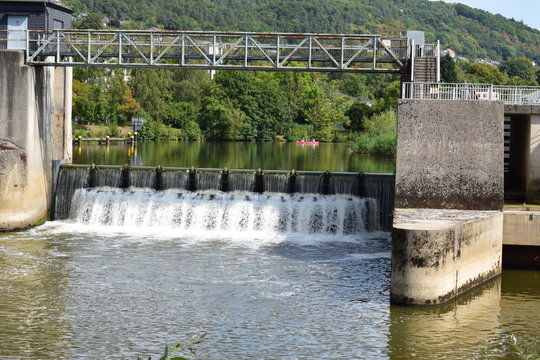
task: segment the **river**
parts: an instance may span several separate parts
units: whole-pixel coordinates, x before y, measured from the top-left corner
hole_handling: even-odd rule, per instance
[[[160,200],[175,194],[139,190],[129,193],[129,207],[142,221],[113,223],[109,215],[93,217],[94,213],[109,214],[115,206],[106,188],[88,194],[106,198],[66,221],[53,221],[29,230],[0,234],[0,359],[135,359],[139,356],[158,358],[165,344],[184,341],[199,333],[207,333],[202,342],[194,347],[199,359],[472,359],[499,358],[505,354],[512,335],[533,351],[539,351],[540,307],[540,272],[504,270],[503,275],[443,307],[427,308],[396,307],[389,304],[390,240],[388,233],[359,231],[351,233],[300,231],[278,231],[262,226],[242,230],[234,227],[219,231],[167,223],[168,209]],[[135,159],[138,165],[217,167],[380,172],[394,167],[391,162],[377,165],[378,160],[349,154],[342,145],[324,144],[318,148],[295,148],[293,144],[229,144],[165,143],[165,151],[156,143],[140,144],[136,153],[122,145],[111,146],[108,151],[96,145],[82,147],[74,162],[123,164]],[[316,201],[334,203],[333,198],[321,198]],[[141,209],[151,209],[152,217]]]

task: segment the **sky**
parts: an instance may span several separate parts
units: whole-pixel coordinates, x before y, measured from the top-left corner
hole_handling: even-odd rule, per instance
[[[458,3],[462,3],[472,7],[485,10],[495,14],[500,14],[508,18],[513,18],[518,21],[521,20],[526,24],[532,27],[540,30],[540,0],[458,0],[444,0],[445,2]]]

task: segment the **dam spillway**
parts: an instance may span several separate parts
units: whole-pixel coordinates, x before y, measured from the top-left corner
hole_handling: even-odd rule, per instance
[[[351,234],[369,231],[388,231],[391,225],[391,215],[393,208],[393,175],[383,174],[345,173],[247,170],[131,167],[107,166],[68,165],[61,167],[58,175],[54,219],[59,220],[69,220],[91,225],[166,227],[188,230],[223,231],[270,231],[291,233]]]

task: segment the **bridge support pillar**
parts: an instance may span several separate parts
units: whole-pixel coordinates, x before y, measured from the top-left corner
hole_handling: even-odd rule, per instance
[[[71,161],[71,71],[61,68],[29,67],[24,64],[24,51],[0,51],[0,205],[0,231],[21,229],[46,220],[52,205],[54,169],[60,162]]]
[[[501,102],[475,101],[402,100],[398,107],[398,126],[396,172],[396,211],[394,220],[391,283],[391,301],[395,304],[420,305],[444,303],[499,274],[502,268],[502,256],[504,176],[504,108]]]

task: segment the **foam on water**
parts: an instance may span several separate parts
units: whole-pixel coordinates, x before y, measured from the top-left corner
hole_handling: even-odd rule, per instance
[[[258,194],[243,192],[224,193],[217,191],[190,192],[185,190],[175,190],[157,191],[147,188],[130,188],[126,190],[108,187],[77,189],[73,195],[68,220],[56,223],[63,226],[49,225],[48,231],[98,233],[102,236],[121,234],[136,239],[152,238],[161,239],[181,239],[185,241],[224,241],[232,243],[244,243],[257,242],[259,246],[263,244],[291,241],[303,245],[332,241],[356,241],[360,234],[366,234],[370,223],[377,223],[376,202],[371,199],[331,195],[270,193]]]

